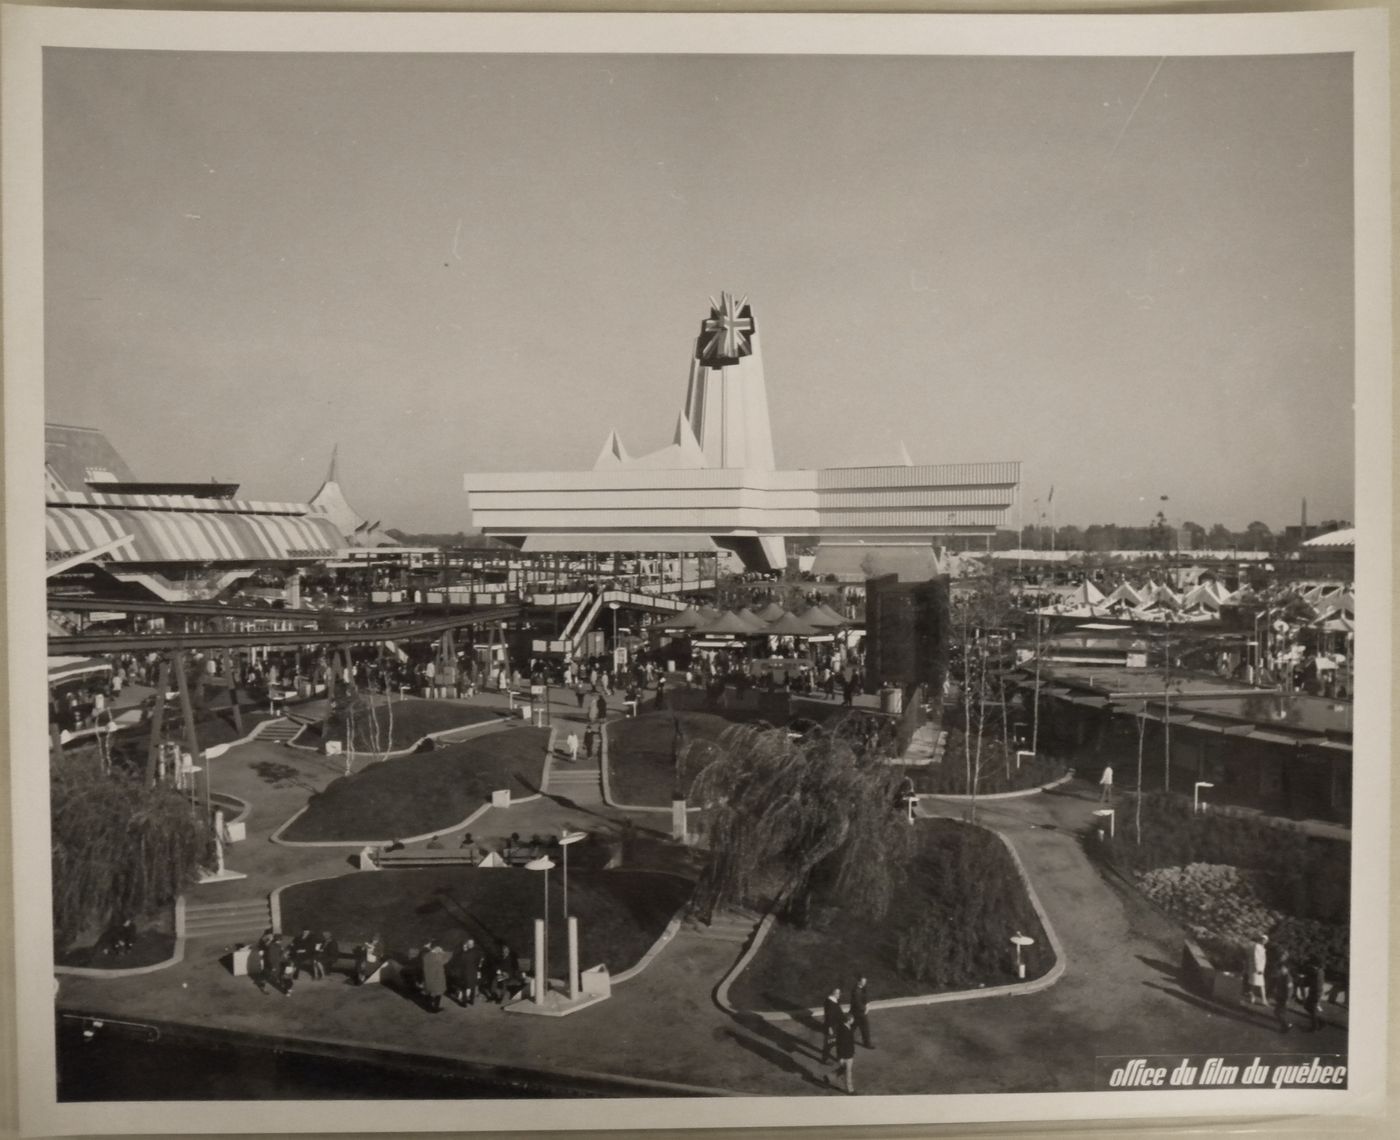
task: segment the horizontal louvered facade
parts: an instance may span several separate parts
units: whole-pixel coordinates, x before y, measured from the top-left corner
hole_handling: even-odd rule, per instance
[[[1016,498],[1019,463],[996,463],[774,471],[743,469],[654,469],[620,468],[599,471],[472,474],[464,477],[475,524],[488,534],[517,537],[535,534],[661,532],[721,535],[954,534],[984,533],[1001,524]]]

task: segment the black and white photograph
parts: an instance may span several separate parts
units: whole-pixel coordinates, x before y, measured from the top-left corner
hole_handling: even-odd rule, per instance
[[[1382,1085],[1389,813],[1391,459],[1385,14],[1366,12],[1206,17],[407,16],[96,12],[8,8],[5,71],[5,397],[10,715],[23,1125],[30,1132],[717,1126],[1376,1112]]]

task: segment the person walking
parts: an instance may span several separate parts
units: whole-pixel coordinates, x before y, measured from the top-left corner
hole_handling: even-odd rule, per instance
[[[821,1063],[825,1064],[829,1060],[836,1040],[837,1028],[843,1016],[841,1005],[841,990],[838,985],[828,994],[823,1003],[823,1047]]]
[[[585,730],[584,743],[585,758],[591,760],[594,756],[598,741],[598,733],[593,724],[590,723]]]
[[[1246,987],[1247,1000],[1251,1004],[1266,1004],[1265,985],[1265,975],[1268,962],[1268,935],[1261,935],[1252,942],[1248,952]]]
[[[1290,960],[1287,950],[1280,948],[1267,975],[1268,995],[1274,1010],[1280,1032],[1285,1034],[1291,1031],[1292,1027],[1287,1011],[1288,1003],[1292,995],[1293,983]]]
[[[873,1049],[868,1016],[868,979],[863,975],[858,977],[851,993],[850,1010],[856,1030],[860,1033],[861,1044],[868,1049]]]
[[[1113,770],[1111,765],[1105,765],[1100,780],[1100,802],[1112,802],[1113,778]]]
[[[1320,958],[1313,957],[1303,968],[1301,979],[1304,992],[1304,1007],[1309,1019],[1309,1031],[1319,1031],[1324,1024],[1320,1014],[1320,1008],[1325,987],[1324,969]]]
[[[832,1075],[844,1077],[845,1092],[849,1095],[855,1094],[853,1069],[855,1052],[855,1021],[848,1011],[838,1020],[835,1033],[837,1066]]]
[[[446,964],[449,956],[431,939],[425,944],[421,958],[421,967],[423,991],[428,1009],[434,1014],[441,1011],[443,997],[446,992]]]

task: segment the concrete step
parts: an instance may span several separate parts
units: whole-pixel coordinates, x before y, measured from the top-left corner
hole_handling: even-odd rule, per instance
[[[269,902],[264,898],[245,899],[206,903],[186,903],[186,918],[222,915],[233,913],[251,913],[257,911],[267,912]]]

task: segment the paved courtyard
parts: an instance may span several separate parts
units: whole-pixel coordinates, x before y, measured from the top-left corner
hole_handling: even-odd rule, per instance
[[[1055,792],[981,804],[978,819],[1012,842],[1063,948],[1067,967],[1060,981],[1040,993],[877,1011],[872,1017],[876,1049],[857,1057],[859,1091],[887,1094],[1078,1090],[1095,1087],[1095,1056],[1191,1053],[1345,1052],[1344,1010],[1324,1006],[1329,1027],[1283,1037],[1261,1007],[1214,1005],[1188,994],[1176,980],[1181,932],[1140,897],[1105,880],[1081,850],[1079,836],[1097,805],[1095,788],[1074,782]],[[64,1009],[219,1027],[306,1042],[327,1042],[505,1065],[750,1094],[837,1094],[825,1089],[816,1026],[726,1014],[714,1000],[714,990],[742,951],[742,939],[684,927],[641,974],[615,988],[613,999],[565,1019],[511,1017],[494,1006],[449,1009],[435,1018],[388,986],[351,987],[340,978],[300,982],[290,999],[260,993],[248,978],[235,978],[218,962],[235,935],[224,933],[189,938],[182,963],[128,979],[64,976],[58,1004]],[[187,899],[193,913],[212,904],[243,904],[258,921],[239,941],[266,925],[256,907],[278,885],[350,872],[352,848],[282,846],[268,839],[309,797],[344,771],[343,760],[256,740],[213,760],[213,788],[252,803],[247,841],[229,847],[228,865],[248,878],[192,888]],[[596,761],[556,761],[541,798],[506,809],[491,809],[470,826],[477,838],[559,831],[565,823],[584,828],[619,828],[630,815],[602,803]],[[571,697],[552,706],[559,739],[582,729]],[[655,830],[669,822],[663,814],[630,816],[636,825]],[[471,730],[476,734],[509,731],[504,722]],[[502,698],[482,694],[473,703],[502,704]],[[790,996],[815,1006],[821,994]]]

